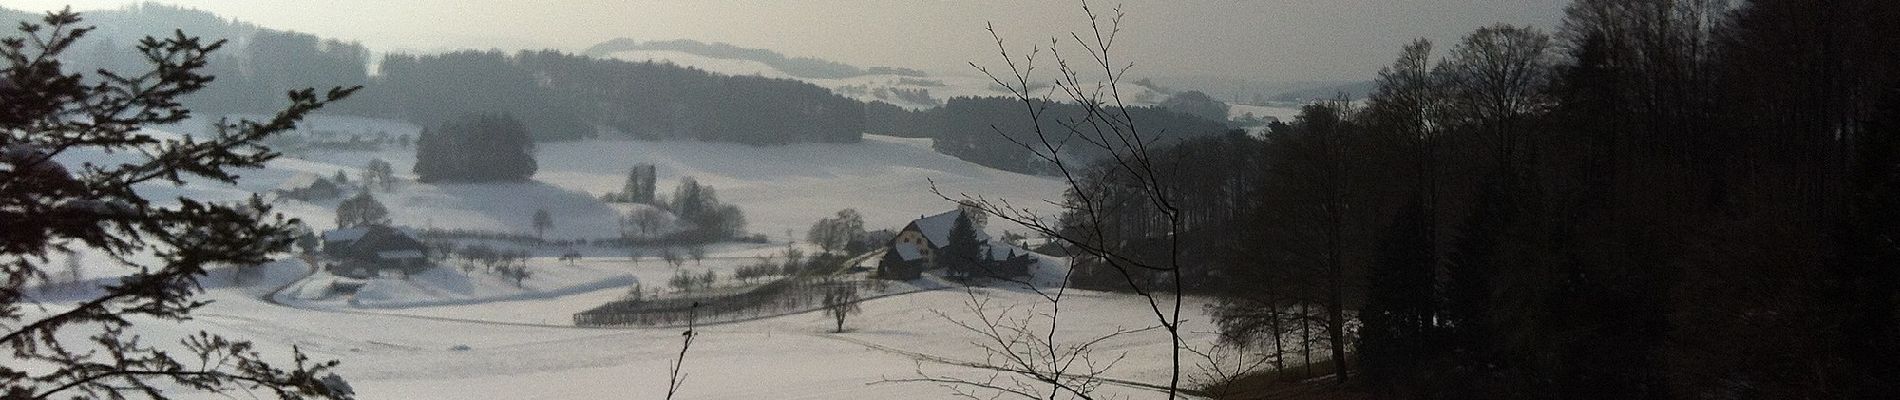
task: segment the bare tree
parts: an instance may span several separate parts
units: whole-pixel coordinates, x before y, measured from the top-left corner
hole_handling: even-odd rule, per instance
[[[1189,381],[1199,387],[1208,388],[1207,393],[1215,398],[1226,398],[1237,394],[1234,388],[1228,385],[1241,378],[1279,362],[1279,355],[1256,348],[1250,340],[1224,340],[1219,343],[1204,350],[1187,347],[1200,360],[1196,361],[1196,373],[1188,377]]]
[[[677,269],[683,265],[685,259],[673,247],[667,247],[662,249],[661,254],[661,258],[668,264]]]
[[[1111,57],[1124,15],[1118,6],[1104,16],[1083,1],[1082,10],[1090,22],[1089,31],[1052,39],[1047,47],[1037,47],[1020,60],[1012,55],[993,25],[988,29],[1009,72],[1005,73],[970,63],[1021,102],[1031,119],[1040,121],[1057,94],[1082,108],[1081,116],[1057,122],[1061,129],[1046,130],[1037,122],[1029,134],[996,131],[1050,167],[1069,184],[1074,201],[1061,204],[1066,213],[1081,217],[1081,229],[1066,229],[1035,211],[1013,205],[1007,200],[960,194],[953,198],[933,186],[931,190],[972,215],[992,216],[1021,225],[1074,249],[1073,255],[1095,259],[1121,277],[1126,289],[1145,298],[1156,324],[1147,328],[1112,332],[1076,341],[1059,340],[1056,334],[1068,278],[1054,288],[1042,288],[1030,282],[1020,282],[1048,302],[1047,309],[992,309],[972,291],[968,310],[979,318],[968,322],[943,314],[949,320],[982,337],[990,359],[1003,361],[985,366],[999,373],[983,380],[924,374],[912,380],[944,384],[964,396],[976,398],[982,390],[991,392],[988,397],[1011,395],[1027,398],[1053,398],[1059,394],[1088,399],[1104,381],[1101,376],[1120,359],[1098,360],[1089,355],[1093,345],[1114,337],[1153,329],[1168,334],[1170,345],[1170,378],[1163,390],[1170,399],[1178,396],[1183,374],[1182,307],[1179,233],[1183,223],[1174,198],[1150,152],[1160,134],[1144,128],[1133,117],[1119,89],[1124,74],[1134,66]],[[1137,206],[1148,207],[1162,222],[1154,237],[1165,238],[1167,254],[1160,262],[1123,255],[1102,227],[1112,217],[1084,186],[1083,165],[1064,156],[1073,147],[1087,147],[1105,154],[1110,165],[1106,172],[1131,185],[1140,198]],[[1043,94],[1035,77],[1036,59],[1045,49],[1054,58],[1056,76]],[[1146,284],[1154,274],[1166,277],[1157,284]],[[1064,50],[1081,52],[1081,59],[1065,54]]]
[[[859,304],[861,299],[856,286],[847,284],[836,284],[826,293],[823,301],[825,312],[835,320],[835,333],[843,333],[843,326],[848,316],[863,312]]]
[[[666,399],[671,400],[682,386],[687,376],[683,369],[684,360],[692,344],[698,333],[696,329],[696,311],[700,304],[694,301],[689,312],[687,330],[682,333],[682,346],[676,358],[671,364],[669,370],[669,382]],[[636,286],[635,293],[639,291]]]

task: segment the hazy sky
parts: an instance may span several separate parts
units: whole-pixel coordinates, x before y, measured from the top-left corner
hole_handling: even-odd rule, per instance
[[[576,51],[610,38],[623,37],[645,40],[684,38],[774,49],[790,55],[825,58],[863,66],[901,66],[936,71],[968,71],[968,61],[991,64],[999,60],[984,25],[992,21],[1015,50],[1047,43],[1050,37],[1088,28],[1076,1],[934,0],[754,0],[547,0],[166,0],[161,2],[197,8],[272,28],[286,29],[363,42],[377,51],[464,48],[554,48]],[[1399,46],[1415,37],[1427,37],[1446,44],[1476,27],[1496,23],[1528,24],[1550,29],[1559,18],[1566,0],[1130,0],[1122,3],[1126,16],[1119,54],[1136,63],[1135,76],[1220,76],[1261,80],[1333,80],[1366,79],[1395,55]],[[69,3],[78,10],[119,7],[129,0],[0,0],[0,5],[21,9],[52,9]],[[1091,1],[1104,11],[1116,2]]]

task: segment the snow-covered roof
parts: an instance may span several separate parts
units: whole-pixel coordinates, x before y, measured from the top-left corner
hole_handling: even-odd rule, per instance
[[[914,244],[908,243],[899,243],[892,247],[900,258],[906,261],[913,261],[923,258],[923,257],[919,249]]]
[[[358,226],[356,227],[336,229],[323,232],[320,236],[324,242],[351,241],[360,239],[366,235],[371,230],[372,226]],[[390,227],[401,234],[411,238],[420,238],[419,232],[413,228],[405,226],[403,227]]]
[[[344,228],[326,231],[321,234],[322,239],[326,242],[347,241],[351,241],[359,239],[369,232],[368,227],[358,226],[359,227]]]
[[[304,172],[295,175],[278,185],[278,189],[289,190],[293,190],[309,188],[316,184],[318,181],[323,180],[323,177],[314,173]]]
[[[957,209],[915,220],[912,223],[925,238],[934,246],[940,248],[949,245],[949,235],[962,211]],[[989,238],[981,228],[972,226],[976,231],[976,238],[978,242],[986,242]]]
[[[377,253],[377,257],[385,259],[417,259],[426,257],[423,253],[417,250],[397,250],[395,251],[382,251]]]

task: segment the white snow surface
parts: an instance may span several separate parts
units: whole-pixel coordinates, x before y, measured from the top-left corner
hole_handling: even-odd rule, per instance
[[[534,398],[538,399],[663,398],[669,365],[680,350],[681,328],[583,328],[570,326],[571,314],[622,297],[634,281],[655,292],[674,271],[648,253],[638,263],[596,248],[570,265],[543,250],[527,262],[534,275],[520,286],[487,274],[441,267],[410,278],[365,279],[354,297],[332,292],[330,284],[341,281],[294,259],[262,265],[241,277],[226,267],[205,278],[205,299],[215,301],[184,322],[140,320],[136,330],[153,344],[203,330],[256,341],[259,350],[286,362],[292,345],[320,360],[342,360],[339,371],[364,399]],[[804,144],[772,147],[690,142],[591,141],[540,145],[540,171],[531,182],[502,184],[424,184],[406,180],[392,193],[377,193],[399,225],[525,232],[533,210],[545,208],[555,217],[552,238],[612,237],[625,206],[594,202],[601,192],[618,190],[628,167],[639,162],[657,164],[663,195],[683,175],[715,187],[721,199],[745,209],[750,231],[771,235],[771,244],[724,244],[708,248],[708,259],[679,267],[693,274],[712,269],[725,278],[736,267],[785,249],[784,232],[800,238],[812,222],[849,206],[863,213],[869,229],[898,229],[909,220],[955,207],[928,190],[932,180],[948,194],[968,192],[1033,207],[1060,196],[1061,186],[1053,180],[984,168],[930,151],[928,141],[871,136],[857,144]],[[1040,295],[1000,284],[991,288],[936,290],[873,298],[835,334],[829,316],[811,312],[702,327],[684,362],[688,377],[678,399],[847,399],[952,398],[954,392],[933,384],[891,382],[928,373],[982,379],[990,373],[954,363],[984,361],[977,339],[945,318],[970,321],[969,301],[984,301],[991,312],[1033,313],[1050,311]],[[371,157],[391,161],[400,177],[411,178],[412,151],[394,148],[384,151],[298,154],[272,162],[266,170],[244,171],[236,185],[197,181],[141,187],[146,196],[217,201],[243,199],[307,172],[329,177],[340,169],[353,176]],[[1071,290],[1061,309],[1060,341],[1073,344],[1119,330],[1141,330],[1157,321],[1147,300],[1130,295]],[[1169,340],[1164,333],[1146,329],[1098,344],[1095,355],[1104,360],[1126,355],[1106,376],[1150,384],[1167,382]],[[95,262],[82,281],[44,287],[33,294],[53,312],[84,297],[125,269]],[[1188,298],[1181,309],[1188,343],[1202,347],[1214,339],[1200,298]],[[316,203],[286,200],[278,210],[329,229],[335,200]],[[325,129],[414,132],[414,125],[358,118],[318,118]],[[1061,279],[1062,259],[1043,257],[1033,279],[1046,284]],[[1109,397],[1156,398],[1150,389],[1112,384],[1101,388]],[[114,155],[80,154],[63,161],[108,162]],[[226,398],[227,394],[199,394],[185,398]]]

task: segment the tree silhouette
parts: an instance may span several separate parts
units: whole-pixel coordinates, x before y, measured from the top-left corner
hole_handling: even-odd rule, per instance
[[[296,221],[275,216],[260,198],[238,203],[208,203],[181,197],[174,206],[149,201],[133,187],[156,182],[182,185],[188,177],[235,184],[234,168],[258,168],[279,155],[260,143],[270,135],[290,130],[305,115],[356,90],[338,87],[321,96],[308,89],[289,92],[290,105],[264,122],[219,122],[213,135],[168,139],[141,132],[142,128],[181,122],[191,114],[177,99],[203,89],[212,77],[199,73],[222,41],[208,43],[183,34],[142,40],[137,48],[151,64],[149,72],[128,74],[100,71],[95,77],[65,72],[59,56],[92,28],[78,26],[80,16],[67,10],[49,13],[38,24],[22,23],[20,36],[0,40],[0,160],[0,218],[7,223],[0,233],[0,275],[1,346],[12,349],[0,372],[0,398],[171,398],[173,388],[214,392],[265,390],[284,398],[353,398],[350,388],[330,371],[337,362],[313,362],[294,348],[288,369],[267,363],[250,342],[199,332],[172,346],[148,344],[132,331],[135,321],[187,319],[206,302],[192,298],[200,289],[199,280],[212,265],[257,265],[290,248]],[[44,308],[23,290],[46,279],[46,255],[82,249],[134,267],[117,282],[99,287],[104,294],[61,308]],[[58,158],[77,150],[109,151],[138,157],[128,162],[68,169]],[[133,255],[148,255],[153,261],[134,261]]]

